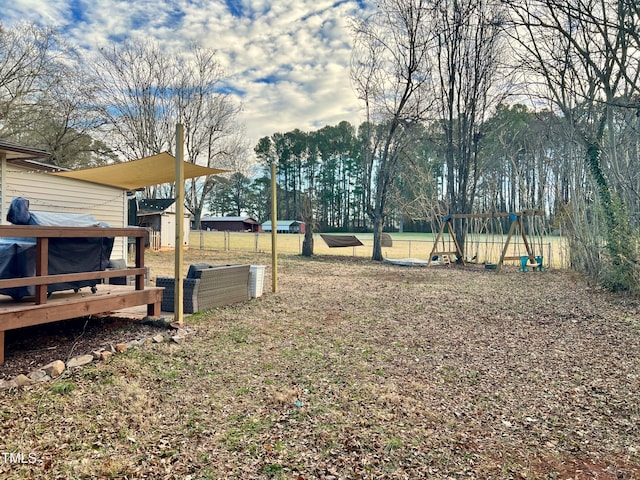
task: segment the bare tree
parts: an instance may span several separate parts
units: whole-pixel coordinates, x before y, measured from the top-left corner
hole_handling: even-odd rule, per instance
[[[435,36],[435,46],[432,54],[434,67],[433,95],[437,102],[444,140],[444,151],[446,174],[446,195],[450,213],[470,213],[473,209],[478,179],[481,173],[478,157],[479,143],[482,136],[481,126],[488,116],[505,98],[508,91],[508,85],[499,83],[501,79],[502,54],[504,45],[502,31],[504,20],[503,7],[487,0],[435,0],[433,7],[433,29]],[[466,227],[458,222],[456,234],[460,245],[465,245]]]
[[[374,240],[372,260],[383,260],[381,240],[385,217],[389,214],[388,195],[396,175],[398,165],[402,158],[403,145],[413,125],[425,118],[430,107],[426,86],[430,77],[429,53],[433,38],[429,30],[429,2],[425,0],[381,0],[376,13],[354,24],[355,41],[352,63],[352,78],[357,95],[364,103],[367,121],[361,126],[359,134],[363,142],[362,159],[368,191],[367,213],[373,225]]]
[[[125,159],[141,158],[172,150],[177,116],[176,106],[173,100],[172,83],[178,72],[168,57],[162,53],[158,45],[147,43],[126,42],[99,49],[99,58],[93,62],[89,61],[93,71],[92,81],[96,86],[94,105],[104,120],[103,137]]]
[[[183,123],[185,132],[185,160],[195,164],[244,172],[247,163],[246,148],[242,129],[237,120],[240,109],[224,91],[224,74],[213,51],[194,46],[184,55],[164,54],[158,45],[151,43],[129,43],[101,50],[101,60],[94,65],[94,80],[99,87],[95,100],[105,122],[104,134],[109,143],[115,145],[124,158],[139,158],[174,149],[175,123]],[[186,208],[190,210],[198,224],[207,197],[215,181],[214,177],[189,181],[185,197]],[[151,197],[172,195],[174,185],[149,187],[147,194]]]
[[[606,164],[617,164],[616,133],[613,122],[613,112],[620,108],[638,108],[638,102],[630,95],[637,91],[639,53],[637,42],[640,23],[636,3],[628,0],[519,0],[510,3],[513,23],[512,38],[518,43],[515,53],[520,56],[523,65],[538,82],[538,93],[545,95],[561,113],[566,125],[574,132],[597,192],[604,222],[606,262],[590,273],[599,276],[603,282],[615,290],[627,290],[634,287],[633,267],[636,261],[627,209],[611,182],[611,175],[607,173]]]
[[[46,89],[46,81],[51,67],[52,46],[55,42],[55,35],[52,29],[43,29],[30,24],[20,24],[10,29],[0,24],[0,137],[7,138],[13,138],[22,132],[28,124],[29,115],[36,107],[40,96]]]
[[[183,124],[185,129],[185,152],[188,161],[209,167],[224,168],[238,173],[247,174],[249,165],[247,155],[248,147],[244,139],[242,126],[237,122],[241,107],[232,101],[231,97],[223,91],[224,72],[218,62],[214,51],[193,46],[191,51],[192,55],[188,62],[180,58],[176,58],[178,78],[175,94],[179,122]],[[208,196],[216,180],[216,176],[210,176],[203,179],[190,179],[185,197],[185,206],[194,216],[195,227],[199,228],[200,218]]]

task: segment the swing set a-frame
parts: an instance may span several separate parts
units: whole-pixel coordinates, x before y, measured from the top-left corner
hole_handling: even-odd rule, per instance
[[[509,222],[509,229],[504,242],[498,262],[494,264],[486,262],[485,266],[499,272],[505,261],[521,261],[521,270],[525,271],[529,268],[536,269],[542,269],[542,253],[536,256],[533,246],[528,237],[524,220],[540,221],[544,219],[546,213],[542,210],[528,209],[521,212],[510,213],[502,212],[463,214],[452,214],[444,217],[429,256],[429,266],[433,260],[439,258],[446,264],[450,263],[450,259],[455,256],[459,264],[476,263],[465,258],[464,251],[457,238],[454,223],[457,219],[462,221],[466,230],[464,238],[468,238],[470,224],[481,225],[484,220],[484,227],[481,226],[479,231],[473,233],[477,235],[481,233],[482,228],[487,229],[486,222],[491,219],[496,219]],[[508,249],[513,240],[517,240],[521,237],[525,252],[517,255],[508,255]],[[445,230],[449,231],[449,246],[444,243]],[[441,241],[442,248],[438,249]],[[477,259],[478,252],[473,259]]]

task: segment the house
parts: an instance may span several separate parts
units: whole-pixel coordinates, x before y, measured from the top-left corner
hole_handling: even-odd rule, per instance
[[[292,220],[277,220],[277,233],[289,233],[304,234],[306,230],[306,225],[304,222]],[[262,230],[265,232],[271,232],[272,228],[271,221],[268,221],[262,224]]]
[[[200,224],[202,230],[232,231],[237,232],[260,232],[260,223],[251,217],[247,216],[230,216],[218,217],[209,215],[201,217]]]
[[[117,187],[101,185],[77,179],[61,177],[50,173],[62,170],[58,167],[46,163],[46,159],[50,156],[48,152],[29,148],[0,139],[0,224],[9,224],[6,218],[9,207],[13,198],[19,196],[26,198],[30,204],[30,210],[58,213],[76,213],[91,214],[99,221],[107,223],[112,227],[127,227],[127,190]],[[127,250],[126,239],[116,237],[111,258],[127,258]]]
[[[141,199],[133,198],[129,200],[129,213],[130,221],[134,221],[133,225],[148,228],[160,236],[154,248],[163,249],[171,249],[175,248],[176,231],[176,220],[175,199]],[[190,214],[184,214],[183,223],[183,246],[189,246],[189,240]]]

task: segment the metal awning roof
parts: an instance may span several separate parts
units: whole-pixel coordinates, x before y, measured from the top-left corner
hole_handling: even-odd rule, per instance
[[[52,173],[51,174],[124,189],[133,190],[159,184],[176,182],[176,158],[169,153],[164,152],[152,156],[126,162],[78,170]],[[227,170],[205,167],[188,162],[184,162],[184,178],[192,178],[229,172]]]
[[[0,140],[0,154],[5,155],[5,158],[9,160],[20,159],[42,159],[50,157],[50,153],[45,151],[28,147],[4,140]]]

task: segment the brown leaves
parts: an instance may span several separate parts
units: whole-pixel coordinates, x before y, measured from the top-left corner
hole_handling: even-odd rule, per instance
[[[592,290],[572,276],[557,272],[526,274],[513,271],[499,275],[471,269],[403,268],[365,261],[307,260],[290,256],[282,259],[279,295],[265,294],[258,300],[214,310],[199,317],[197,331],[175,353],[151,344],[73,379],[79,388],[70,395],[53,399],[45,390],[7,394],[11,405],[1,426],[7,449],[33,449],[47,454],[50,478],[96,473],[105,477],[154,478],[408,479],[521,478],[640,478],[640,361],[640,335],[635,323],[624,319],[639,317],[637,303]],[[9,478],[18,478],[26,472],[0,465]],[[206,261],[224,263],[235,259],[211,253]],[[264,257],[256,257],[251,263],[269,264]],[[18,417],[29,418],[27,430]]]

